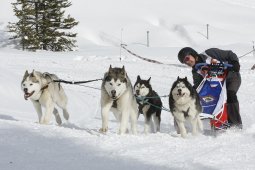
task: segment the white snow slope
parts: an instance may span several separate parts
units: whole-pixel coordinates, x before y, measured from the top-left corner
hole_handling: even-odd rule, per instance
[[[230,170],[234,169],[243,170],[255,170],[255,114],[255,90],[255,71],[250,69],[255,63],[255,57],[252,52],[242,58],[242,55],[252,50],[252,42],[255,38],[255,0],[180,0],[176,1],[160,0],[110,0],[106,1],[94,0],[72,0],[73,6],[66,10],[81,23],[73,30],[78,32],[78,50],[74,52],[66,52],[58,53],[41,51],[33,52],[28,52],[15,49],[11,46],[6,45],[8,35],[5,31],[7,23],[15,21],[10,4],[11,0],[6,0],[0,2],[0,97],[0,170],[59,170],[69,170],[102,169],[106,170],[119,169],[125,170],[134,169],[171,169],[175,170],[184,169],[194,170],[215,169]],[[80,86],[62,84],[69,99],[68,108],[70,115],[70,122],[66,122],[61,126],[57,126],[53,118],[50,125],[41,125],[37,123],[37,115],[30,101],[24,100],[20,85],[25,70],[32,71],[33,69],[44,72],[54,73],[64,80],[77,81],[102,78],[104,73],[108,70],[110,64],[114,67],[120,67],[124,65],[133,84],[138,74],[145,79],[151,77],[152,88],[162,96],[168,95],[172,84],[178,76],[187,78],[192,82],[190,68],[180,64],[176,57],[179,50],[185,46],[190,46],[201,52],[210,47],[216,47],[228,50],[232,50],[240,57],[242,82],[238,95],[244,128],[242,131],[230,130],[215,137],[206,134],[193,137],[190,133],[187,139],[172,136],[175,132],[172,115],[166,111],[162,111],[161,133],[143,135],[143,116],[139,116],[138,127],[139,134],[135,136],[130,134],[122,135],[117,134],[118,125],[111,113],[109,124],[109,132],[105,135],[97,133],[101,126],[100,103],[100,91],[101,81],[94,82]],[[120,49],[119,45],[121,41],[127,44],[127,48],[141,56],[157,60],[164,63],[163,65],[151,63],[141,60]],[[150,47],[146,47],[146,31],[150,31]],[[206,33],[206,24],[209,24],[209,40],[204,37]],[[163,104],[168,109],[168,98],[162,98]]]

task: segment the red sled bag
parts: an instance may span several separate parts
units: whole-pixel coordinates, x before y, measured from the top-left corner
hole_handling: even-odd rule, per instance
[[[200,116],[202,120],[209,120],[210,126],[212,130],[218,130],[225,129],[229,127],[228,120],[227,106],[226,101],[227,103],[226,85],[227,67],[232,67],[232,65],[228,64],[220,63],[214,64],[200,63],[195,66],[195,67],[198,71],[204,78],[200,84],[197,89],[202,107],[202,112]]]

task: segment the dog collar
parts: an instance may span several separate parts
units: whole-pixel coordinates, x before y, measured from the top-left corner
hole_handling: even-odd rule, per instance
[[[48,85],[47,85],[43,87],[42,86],[41,91],[43,91],[48,88]]]

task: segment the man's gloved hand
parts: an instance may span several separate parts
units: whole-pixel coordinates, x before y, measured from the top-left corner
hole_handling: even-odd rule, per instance
[[[211,59],[211,64],[217,64],[218,62],[218,60],[216,59]]]
[[[232,64],[233,66],[228,68],[229,71],[239,72],[240,70],[240,65],[238,61],[232,61],[228,64]]]
[[[209,68],[208,66],[202,66],[201,69],[201,74],[206,75],[208,74]]]

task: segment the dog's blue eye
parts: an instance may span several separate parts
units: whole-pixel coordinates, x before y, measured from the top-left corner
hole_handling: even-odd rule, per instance
[[[113,85],[111,82],[110,85]]]
[[[33,84],[30,84],[31,87]]]
[[[120,84],[116,85],[118,86],[122,85]]]
[[[25,84],[22,85],[25,86]]]

